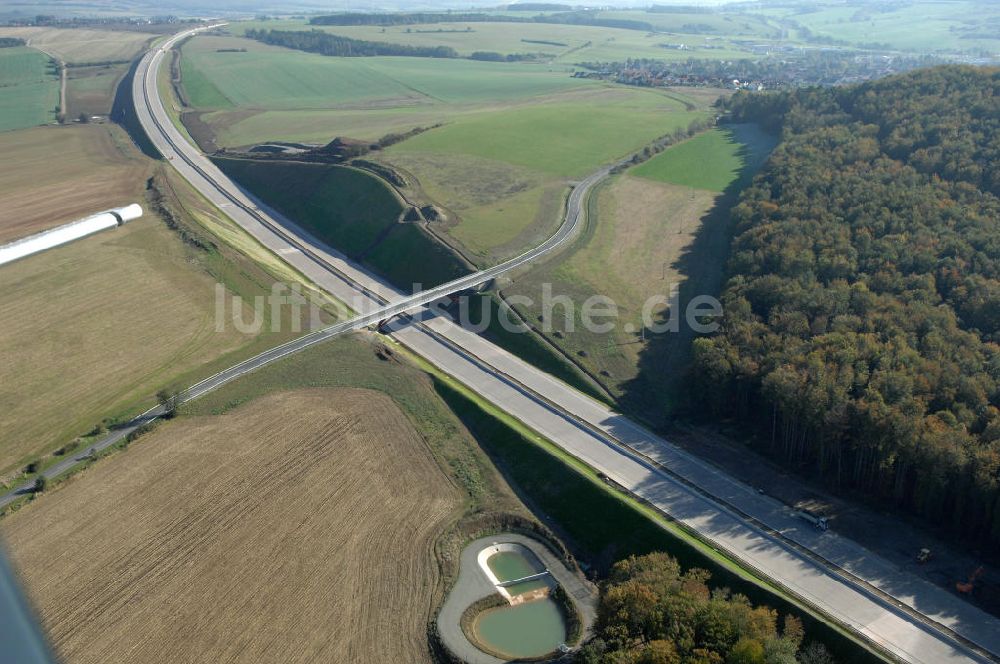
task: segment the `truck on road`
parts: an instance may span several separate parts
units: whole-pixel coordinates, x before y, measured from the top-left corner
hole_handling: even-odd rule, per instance
[[[799,509],[795,511],[795,516],[809,522],[822,532],[828,530],[829,526],[827,517],[819,515],[807,509]]]

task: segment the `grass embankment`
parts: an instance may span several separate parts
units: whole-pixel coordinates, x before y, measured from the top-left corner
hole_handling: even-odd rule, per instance
[[[463,275],[465,271],[457,258],[413,223],[398,221],[405,205],[382,180],[354,168],[326,164],[228,159],[218,158],[216,162],[225,172],[265,202],[283,213],[331,246],[382,274],[399,287],[409,290],[415,282],[429,287]]]
[[[562,262],[546,264],[517,280],[505,293],[530,297],[534,304],[517,308],[534,325],[542,326],[542,284],[553,283],[553,292],[568,295],[577,308],[572,331],[564,318],[562,306],[554,308],[549,339],[600,380],[623,405],[655,422],[666,416],[672,403],[670,391],[683,376],[693,332],[681,318],[679,331],[653,335],[643,330],[642,310],[651,296],[669,297],[672,287],[678,287],[681,316],[692,296],[718,293],[730,238],[727,212],[739,189],[769,152],[774,140],[751,127],[714,129],[678,144],[601,186],[591,198],[587,230]],[[587,331],[579,316],[583,301],[598,293],[614,300],[619,322],[609,334]],[[662,301],[652,308],[656,321],[668,316],[666,304]]]
[[[54,122],[59,101],[59,77],[58,72],[50,57],[34,49],[25,47],[0,48],[0,89],[4,90],[0,98],[0,132],[29,127]]]

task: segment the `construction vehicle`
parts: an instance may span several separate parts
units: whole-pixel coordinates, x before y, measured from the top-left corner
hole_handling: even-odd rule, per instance
[[[807,509],[800,509],[795,512],[795,516],[809,522],[819,530],[824,531],[828,530],[829,525],[827,517],[821,516]]]
[[[984,573],[984,569],[981,565],[971,574],[966,582],[956,582],[956,589],[959,593],[966,594],[970,594],[974,591],[977,580]]]
[[[916,558],[918,563],[921,564],[927,563],[932,557],[931,551],[927,548],[921,548],[918,553]]]

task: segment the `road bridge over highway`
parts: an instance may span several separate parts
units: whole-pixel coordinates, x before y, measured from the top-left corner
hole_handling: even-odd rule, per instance
[[[448,293],[478,285],[539,257],[563,244],[577,228],[588,189],[608,173],[605,167],[584,180],[571,192],[564,227],[543,245],[507,263],[419,294],[403,294],[251,197],[216,168],[176,129],[160,101],[155,72],[167,50],[192,29],[171,38],[145,56],[136,72],[133,90],[137,114],[150,139],[184,178],[251,235],[337,299],[355,304],[357,316],[266,352],[189,388],[184,397],[192,399],[234,378],[317,342],[404,313],[386,327],[396,340],[491,403],[505,411],[733,559],[839,625],[889,658],[926,664],[1000,661],[1000,621],[946,591],[910,574],[835,532],[804,527],[791,511],[707,463],[688,454],[629,419],[422,306]],[[158,416],[161,411],[153,408],[129,427]]]

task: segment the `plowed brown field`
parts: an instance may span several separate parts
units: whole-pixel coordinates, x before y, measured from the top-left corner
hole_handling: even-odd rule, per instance
[[[96,662],[428,662],[425,629],[437,581],[433,542],[462,504],[461,496],[435,462],[420,435],[388,396],[368,390],[317,389],[271,394],[220,416],[184,418],[164,425],[123,454],[96,465],[79,478],[3,522],[1,531],[58,654],[69,664]]]

